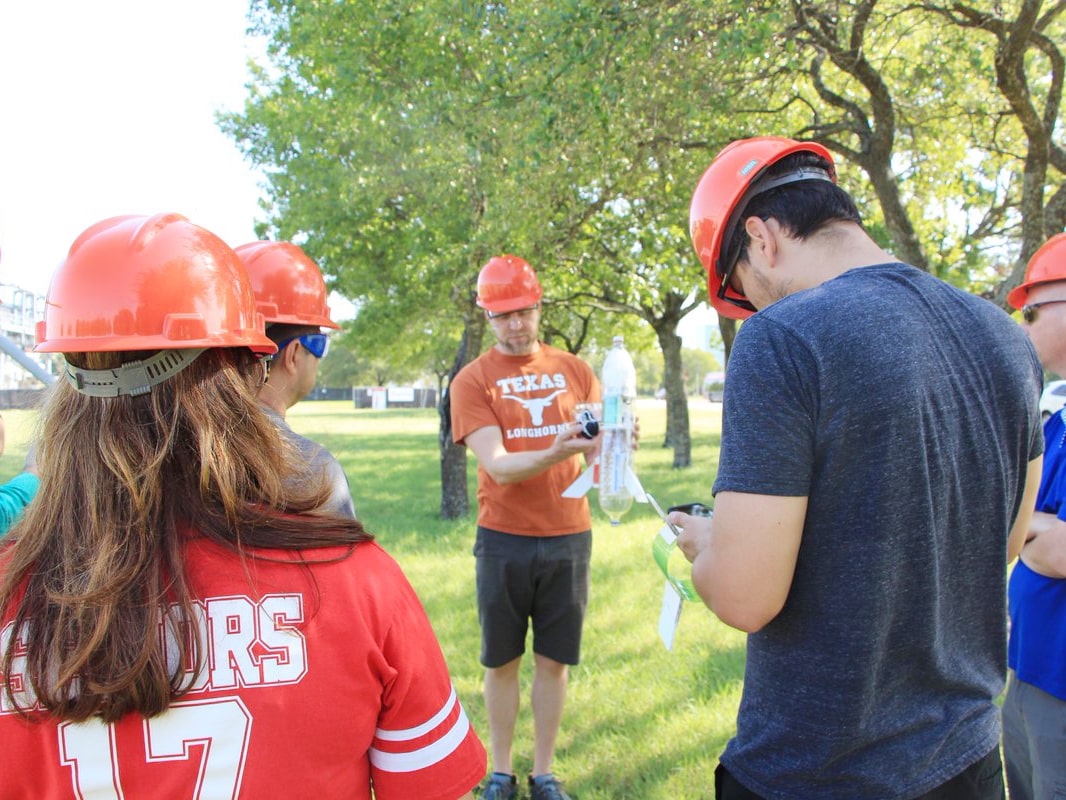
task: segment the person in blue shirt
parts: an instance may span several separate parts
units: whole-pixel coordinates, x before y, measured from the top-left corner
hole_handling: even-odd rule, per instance
[[[1022,548],[1040,481],[1043,440],[1037,401],[1043,376],[1037,355],[1021,328],[999,307],[895,259],[867,235],[853,199],[837,185],[832,156],[821,144],[762,136],[734,143],[720,153],[699,182],[689,213],[693,244],[707,270],[711,304],[726,316],[742,319],[727,366],[713,518],[671,512],[696,590],[720,621],[747,632],[744,682],[735,735],[723,750],[714,780],[717,800],[1001,800],[1004,795],[999,706],[1007,675],[1007,564]]]
[[[1019,562],[1012,571],[1008,592],[1010,624],[1008,660],[1011,671],[1002,711],[1004,756],[1010,800],[1049,800],[1066,797],[1066,419],[1062,410],[1052,415],[1044,424],[1045,452],[1041,483],[1034,513]],[[1027,267],[1025,281],[1008,295],[1008,303],[1022,311],[1024,326],[1045,369],[1061,376],[1066,375],[1066,233],[1053,237],[1034,254]]]
[[[39,484],[34,461],[32,447],[22,472],[0,487],[0,536],[4,535],[17,520],[26,506],[32,501],[36,494]],[[5,430],[2,416],[0,416],[0,454],[4,452],[5,442]]]
[[[39,483],[37,475],[32,472],[22,472],[0,487],[0,536],[4,535],[17,520],[25,508],[35,497]]]

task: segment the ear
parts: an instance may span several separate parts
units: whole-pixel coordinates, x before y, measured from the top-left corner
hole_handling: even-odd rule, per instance
[[[745,229],[750,241],[748,247],[749,260],[753,258],[758,258],[772,267],[776,260],[778,253],[777,229],[766,221],[757,216],[750,216],[744,221]]]
[[[275,362],[274,367],[281,366],[285,372],[292,372],[295,368],[295,364],[300,348],[298,340],[292,340],[275,358]]]

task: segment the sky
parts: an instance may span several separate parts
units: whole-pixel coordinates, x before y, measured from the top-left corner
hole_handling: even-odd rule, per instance
[[[62,0],[51,2],[0,2],[0,223],[0,282],[45,294],[52,273],[80,232],[97,221],[115,215],[178,212],[235,246],[253,239],[262,179],[214,122],[218,110],[242,110],[248,76],[247,59],[262,53],[262,41],[247,35],[246,0]]]

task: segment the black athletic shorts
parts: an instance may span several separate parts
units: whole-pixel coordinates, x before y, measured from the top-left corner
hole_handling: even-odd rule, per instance
[[[481,664],[489,668],[503,666],[524,653],[529,620],[533,622],[533,652],[564,664],[576,665],[579,661],[582,630],[589,594],[589,565],[591,553],[591,531],[551,537],[520,536],[495,531],[478,526],[474,549],[479,617],[482,633]]]

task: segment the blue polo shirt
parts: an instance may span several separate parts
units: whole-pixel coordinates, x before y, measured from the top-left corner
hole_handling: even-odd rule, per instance
[[[1066,702],[1066,579],[1047,577],[1037,573],[1020,561],[1013,568],[1009,585],[1008,596],[1011,625],[1008,652],[1009,664],[1020,680],[1035,686]],[[1066,424],[1061,410],[1049,418],[1044,427],[1045,451],[1041,484],[1035,510],[1055,515],[1066,523]]]

